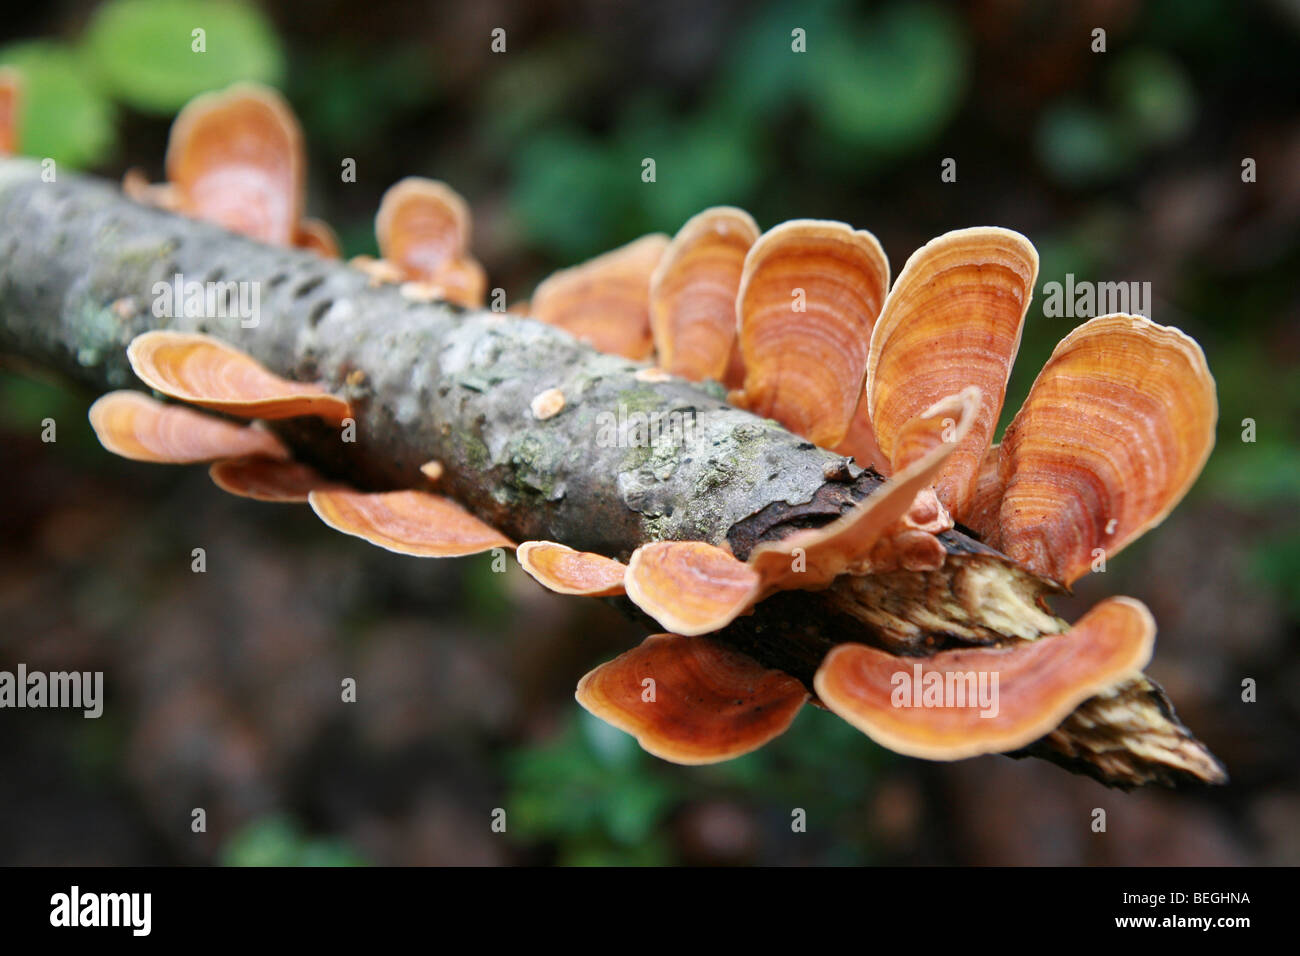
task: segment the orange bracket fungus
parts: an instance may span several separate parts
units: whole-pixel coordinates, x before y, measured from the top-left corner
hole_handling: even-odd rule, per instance
[[[248,456],[217,461],[209,469],[209,476],[219,488],[233,495],[268,502],[306,503],[311,491],[337,488],[341,486],[324,478],[309,466],[298,462],[278,460],[261,456]]]
[[[375,230],[382,260],[395,266],[403,278],[419,281],[430,289],[430,298],[438,297],[474,308],[483,304],[487,282],[485,271],[468,253],[471,225],[470,211],[463,198],[444,183],[419,177],[408,177],[391,186],[383,196],[375,222]]]
[[[589,552],[581,552],[551,541],[525,541],[517,547],[516,556],[522,568],[531,576],[549,590],[560,594],[590,596],[613,596],[623,594],[626,566],[619,561]]]
[[[745,211],[732,207],[714,207],[692,217],[673,238],[652,276],[649,290],[651,327],[659,365],[668,372],[693,381],[716,380],[734,387],[744,382],[736,339],[735,302],[747,253],[760,234],[756,223]]]
[[[284,459],[288,452],[273,434],[258,427],[236,425],[181,406],[166,405],[136,391],[115,391],[101,396],[89,409],[89,420],[101,444],[114,453],[133,460],[160,463],[194,463],[255,454]]]
[[[1006,647],[954,649],[925,658],[901,658],[862,644],[840,644],[827,655],[814,680],[817,695],[828,708],[887,748],[907,755],[934,760],[954,760],[985,754],[1016,750],[1050,733],[1083,701],[1125,679],[1137,676],[1152,656],[1156,622],[1141,602],[1120,597],[1108,599],[1091,610],[1068,632]]]
[[[663,626],[681,635],[697,635],[719,630],[752,605],[759,596],[760,580],[758,573],[723,549],[698,541],[667,541],[644,545],[634,551],[627,568],[625,586],[629,599]]]
[[[561,328],[600,351],[639,360],[647,358],[653,349],[648,298],[651,278],[669,244],[668,236],[651,234],[582,264],[554,273],[537,286],[531,299],[531,313],[534,318]]]
[[[871,332],[888,287],[889,265],[877,240],[870,233],[836,222],[797,220],[776,226],[758,238],[747,254],[736,303],[745,379],[738,403],[756,413],[774,419],[817,444],[832,448],[845,439],[857,408],[866,370]]]
[[[744,654],[705,637],[659,634],[648,637],[640,646],[591,671],[579,681],[575,699],[592,714],[633,735],[647,752],[679,764],[705,764],[728,760],[756,749],[786,731],[809,695],[801,682],[779,671],[766,668]]]
[[[301,130],[291,110],[278,94],[264,87],[241,84],[219,93],[203,94],[192,101],[179,113],[170,135],[166,159],[167,180],[177,188],[181,211],[272,244],[291,245],[303,211],[305,190],[304,153]]]
[[[336,423],[351,416],[349,403],[319,386],[287,380],[273,374],[247,355],[208,335],[165,331],[143,333],[132,341],[127,352],[132,368],[140,379],[152,388],[170,397],[219,411],[250,418],[277,419],[311,414]]]
[[[310,505],[319,517],[332,528],[357,537],[390,551],[420,557],[459,557],[498,548],[514,548],[512,542],[446,497],[416,490],[370,493],[344,489],[312,491],[309,496]]]
[[[1037,274],[1038,258],[1033,246],[1021,235],[1006,229],[976,228],[949,232],[913,253],[890,292],[872,334],[865,393],[877,443],[883,455],[896,462],[895,445],[901,429],[923,409],[969,385],[980,389],[984,401],[960,447],[956,449],[936,489],[939,499],[959,521],[964,517],[984,454],[992,440]]]
[[[7,67],[0,67],[0,157],[12,155],[19,150],[19,123],[21,115],[22,95],[21,77],[15,69]]]
[[[290,107],[275,90],[255,83],[238,83],[223,91],[201,94],[189,102],[177,117],[170,132],[165,162],[166,183],[152,185],[140,170],[128,170],[121,183],[124,194],[135,201],[210,222],[269,244],[300,247],[332,260],[339,257],[339,243],[333,231],[324,221],[302,217],[305,203],[305,152],[301,128]]]
[[[999,540],[1007,554],[1040,574],[1068,585],[1087,572],[1098,556],[1112,556],[1163,519],[1184,496],[1203,467],[1214,444],[1217,407],[1215,387],[1199,345],[1176,329],[1161,327],[1140,316],[1112,315],[1090,320],[1062,340],[1032,386],[1028,398],[1008,428],[1001,447],[1000,473],[1004,487],[999,513]]]

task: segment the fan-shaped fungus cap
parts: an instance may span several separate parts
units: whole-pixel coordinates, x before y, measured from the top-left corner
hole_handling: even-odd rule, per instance
[[[739,343],[745,371],[743,394],[736,397],[745,408],[776,420],[822,447],[838,446],[848,432],[861,396],[872,329],[888,288],[889,264],[874,235],[838,222],[797,219],[777,226],[760,236],[746,255],[736,306],[739,325]]]
[[[666,628],[683,635],[700,635],[721,629],[750,607],[759,597],[759,577],[755,571],[725,550],[701,541],[666,541],[643,545],[634,551],[629,562],[624,582],[628,597],[640,608]]]
[[[976,480],[975,489],[967,508],[963,523],[977,534],[982,542],[990,547],[1001,550],[999,520],[999,514],[1003,493],[1003,481],[1001,473],[1001,444],[991,446],[986,453]]]
[[[1140,672],[1152,655],[1156,622],[1140,601],[1112,597],[1093,608],[1068,632],[1000,648],[988,647],[945,651],[928,658],[900,658],[861,644],[840,644],[826,656],[813,681],[818,697],[829,709],[887,748],[903,754],[934,760],[952,760],[1018,749],[1048,734],[1084,700]]]
[[[21,78],[17,71],[8,67],[0,67],[0,156],[12,155],[17,152],[19,145],[19,127],[22,89]]]
[[[735,304],[746,254],[760,233],[751,215],[735,207],[715,207],[703,211],[687,221],[672,240],[654,272],[650,285],[650,316],[658,363],[667,371],[693,381],[724,380],[735,347],[736,331]]]
[[[451,500],[442,496],[415,490],[372,493],[342,489],[310,491],[309,502],[316,514],[330,527],[394,552],[421,557],[459,557],[498,548],[514,548],[511,541]]]
[[[548,541],[528,541],[520,544],[516,550],[516,557],[524,570],[546,588],[560,594],[587,596],[610,596],[623,594],[626,566],[618,561],[598,554],[577,551],[564,545]]]
[[[154,330],[137,336],[128,347],[128,359],[137,376],[149,386],[170,397],[242,417],[272,419],[312,415],[337,423],[352,415],[348,402],[317,385],[292,381],[273,374],[250,356],[208,335]]]
[[[284,246],[292,245],[304,206],[304,153],[301,130],[289,106],[275,90],[252,84],[237,84],[224,91],[200,95],[184,107],[172,127],[166,158],[167,179],[178,188],[183,212],[259,240]]]
[[[322,220],[311,218],[304,218],[296,226],[293,243],[296,247],[311,250],[325,259],[340,259],[340,249],[337,236],[332,228]]]
[[[761,543],[750,555],[749,562],[759,574],[765,591],[788,589],[816,589],[827,586],[837,575],[870,566],[872,551],[912,509],[918,494],[931,486],[951,452],[965,436],[972,418],[961,411],[973,407],[968,397],[954,396],[932,407],[939,416],[927,425],[922,415],[910,427],[919,431],[930,426],[938,437],[952,440],[936,444],[925,454],[906,466],[850,511],[822,528],[799,531],[778,541]],[[933,558],[933,548],[913,538],[904,541],[916,563],[921,560],[918,549],[929,550]],[[950,429],[942,420],[954,412],[957,416]]]
[[[1159,326],[1140,316],[1116,314],[1090,320],[1062,340],[1032,386],[1026,402],[1008,428],[1002,443],[1002,473],[1005,483],[999,518],[1002,550],[1037,573],[1068,585],[1090,569],[1098,548],[1110,557],[1165,518],[1193,484],[1213,447],[1217,414],[1216,386],[1197,343],[1176,329]]]
[[[924,408],[970,384],[983,392],[983,405],[966,439],[950,458],[936,484],[939,498],[960,521],[964,516],[985,451],[992,441],[1037,274],[1039,260],[1032,244],[1020,234],[1005,229],[982,227],[954,231],[934,239],[911,256],[892,288],[873,333],[865,388],[877,442],[897,470],[896,442],[900,429]]]
[[[650,234],[579,265],[555,272],[538,285],[531,300],[531,314],[536,319],[561,328],[603,352],[637,360],[648,358],[652,350],[649,310],[649,289],[651,277],[669,243],[668,237],[662,234]]]
[[[470,240],[471,216],[465,200],[445,183],[420,177],[407,177],[390,187],[383,196],[375,222],[375,229],[381,257],[401,267],[409,277],[433,280],[444,265],[460,256],[467,249]]]
[[[766,669],[747,656],[710,638],[660,634],[649,636],[640,646],[585,674],[578,686],[575,699],[593,715],[634,736],[645,751],[674,763],[694,765],[725,761],[756,749],[786,731],[809,695],[800,681],[779,671]]]
[[[236,425],[182,406],[167,405],[137,391],[123,390],[103,394],[89,409],[88,417],[98,439],[107,450],[129,459],[158,463],[192,463],[253,454],[286,459],[288,452],[273,434],[261,428]]]
[[[219,488],[231,494],[260,501],[288,503],[306,503],[311,491],[344,487],[323,477],[308,465],[297,462],[273,459],[258,455],[223,460],[214,463],[209,469],[209,476]]]

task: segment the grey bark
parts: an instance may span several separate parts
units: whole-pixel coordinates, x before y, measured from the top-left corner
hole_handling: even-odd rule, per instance
[[[689,539],[725,542],[743,559],[756,543],[829,521],[872,491],[881,480],[769,422],[725,404],[720,389],[637,378],[641,365],[595,352],[555,328],[513,316],[407,301],[393,286],[374,288],[358,270],[299,251],[268,247],[217,228],[132,203],[108,184],[65,174],[48,184],[29,161],[0,160],[0,351],[66,375],[95,390],[139,386],[125,359],[125,347],[139,332],[163,328],[210,333],[242,349],[287,378],[321,382],[354,403],[356,441],[341,442],[338,429],[310,418],[276,424],[299,457],[365,488],[423,487],[419,466],[434,458],[444,465],[441,489],[515,540],[544,539],[623,558],[646,540]],[[819,660],[834,643],[859,640],[906,654],[925,654],[955,644],[1029,639],[1067,627],[1038,606],[1051,587],[957,529],[942,536],[950,557],[941,572],[842,580],[824,592],[788,592],[766,601],[718,636],[809,683]],[[1178,721],[1160,689],[1144,678],[1086,702],[1056,732],[1026,750],[1115,786],[1225,780],[1221,765]],[[155,315],[156,284],[184,281],[251,283],[261,298],[257,325],[203,315]],[[637,444],[635,431],[620,441],[609,426],[634,415],[689,428],[687,440]],[[561,414],[541,422],[529,411],[532,398],[553,387],[564,392]],[[991,575],[1000,584],[975,596],[963,580]]]

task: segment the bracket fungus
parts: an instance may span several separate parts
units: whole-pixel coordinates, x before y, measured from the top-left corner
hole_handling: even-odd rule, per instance
[[[998,536],[1005,553],[1042,575],[1068,585],[1089,570],[1098,550],[1111,557],[1165,518],[1187,492],[1205,464],[1214,443],[1217,408],[1215,387],[1200,347],[1180,331],[1156,325],[1142,316],[1110,315],[1088,321],[1061,341],[1036,379],[1025,402],[1008,428],[1001,447],[1000,476],[1004,486],[998,517]]]
[[[525,541],[516,548],[516,557],[521,567],[531,576],[549,590],[559,594],[601,597],[621,595],[625,592],[624,581],[627,566],[614,559],[589,552],[580,552],[561,544],[548,541]]]
[[[902,428],[925,407],[968,386],[978,386],[983,396],[982,405],[960,447],[956,449],[936,490],[940,500],[960,521],[972,495],[985,450],[992,441],[1037,274],[1038,258],[1033,246],[1020,234],[994,227],[957,230],[930,241],[911,256],[893,286],[872,332],[865,391],[876,440],[882,453],[896,463],[895,444]]]
[[[459,557],[499,548],[514,548],[513,542],[468,512],[454,501],[443,496],[416,490],[368,493],[349,489],[315,490],[309,493],[309,503],[318,516],[332,528],[357,537],[390,551],[420,557]]]
[[[890,289],[888,261],[872,234],[835,221],[795,220],[762,232],[743,210],[719,206],[693,218],[672,238],[653,234],[545,279],[530,297],[530,314],[609,354],[653,365],[640,368],[599,367],[647,392],[685,388],[671,376],[724,382],[734,405],[775,420],[810,443],[878,470],[861,472],[845,458],[817,462],[829,502],[774,501],[790,520],[760,527],[748,540],[730,537],[758,513],[721,527],[701,522],[700,540],[666,540],[649,522],[607,557],[556,541],[526,540],[516,554],[527,573],[553,592],[628,600],[668,630],[589,672],[578,685],[578,702],[668,761],[705,763],[746,753],[785,731],[813,690],[822,704],[890,749],[937,761],[1044,746],[1065,764],[1120,786],[1174,779],[1223,780],[1223,769],[1174,717],[1162,692],[1143,675],[1156,630],[1147,609],[1127,597],[1103,600],[1071,628],[1051,614],[1048,601],[1089,568],[1096,548],[1112,555],[1165,517],[1193,483],[1211,449],[1217,412],[1214,385],[1198,345],[1179,332],[1127,314],[1094,318],[1061,341],[999,445],[994,434],[1039,266],[1035,248],[1019,233],[988,227],[953,231],[916,250]],[[515,545],[460,503],[417,487],[363,492],[292,461],[273,433],[117,391],[96,401],[89,415],[105,448],[147,461],[213,461],[212,480],[233,493],[272,501],[307,501],[327,525],[404,555],[451,557]],[[270,242],[308,241],[326,252],[331,240],[301,215],[301,147],[291,115],[266,96],[241,88],[193,103],[177,122],[167,168],[181,209],[211,216]],[[352,409],[321,386],[284,379],[216,338],[168,331],[141,334],[127,349],[132,367],[145,384],[182,401],[252,419],[317,415],[336,423]],[[467,250],[471,222],[465,202],[441,182],[407,178],[388,190],[375,222],[383,259],[352,261],[378,282],[415,282],[410,294],[481,303],[485,279]],[[980,671],[999,677],[996,716],[965,705],[895,706],[893,675],[943,686]],[[568,411],[558,390],[532,380],[514,424],[568,433],[594,408],[580,389]],[[453,429],[445,425],[444,441],[404,464],[414,485],[464,489],[473,477]],[[805,629],[782,605],[835,612]],[[229,208],[275,192],[262,209],[241,220]],[[821,592],[800,605],[788,591]]]
[[[579,265],[555,272],[537,286],[530,301],[532,317],[561,328],[600,351],[640,360],[651,355],[653,344],[650,322],[649,293],[651,278],[669,244],[669,238],[662,234],[650,234]]]
[[[765,417],[772,418],[819,445],[832,448],[844,440],[857,409],[866,372],[871,332],[888,288],[889,268],[885,255],[874,235],[839,222],[796,220],[778,225],[758,238],[746,256],[736,301],[741,355],[744,363],[744,386],[735,403]]]
[[[261,455],[273,458],[287,458],[288,452],[275,435],[261,428],[237,425],[181,406],[167,405],[137,391],[123,390],[108,393],[95,400],[87,414],[97,438],[106,449],[120,456],[134,460],[157,463],[195,463],[251,455]]]
[[[801,682],[777,670],[769,669],[745,655],[709,638],[657,633],[647,638],[640,646],[590,671],[578,684],[576,700],[593,715],[635,736],[645,751],[679,764],[707,764],[731,759],[755,750],[786,731],[809,696]]]
[[[20,141],[19,136],[22,102],[22,82],[20,74],[11,67],[0,67],[0,157],[12,155],[18,151]]]
[[[721,548],[699,541],[665,541],[643,545],[634,551],[627,568],[625,586],[629,599],[663,626],[679,634],[691,636],[720,630],[754,604],[760,593],[761,579],[756,571]]]
[[[712,207],[689,219],[670,242],[651,278],[649,293],[651,326],[658,362],[665,371],[693,381],[715,380],[734,388],[743,384],[743,369],[736,340],[735,302],[747,253],[759,236],[758,226],[746,211],[732,207]]]
[[[219,411],[250,418],[275,419],[313,415],[337,424],[352,415],[349,403],[317,385],[292,381],[276,376],[250,357],[215,338],[203,334],[155,331],[141,334],[130,343],[127,353],[132,369],[145,384],[170,397]]]
[[[1070,631],[1004,647],[967,648],[944,651],[927,658],[898,657],[867,645],[847,643],[830,650],[813,681],[818,696],[825,706],[887,748],[903,754],[934,760],[950,760],[1016,750],[1050,733],[1084,700],[1140,673],[1152,655],[1156,623],[1144,605],[1130,598],[1116,597],[1095,606]]]
[[[341,488],[339,484],[324,478],[313,468],[300,462],[280,460],[258,455],[225,459],[213,463],[209,469],[210,478],[219,488],[233,495],[267,502],[306,503],[311,491]]]
[[[486,294],[487,278],[482,266],[468,253],[472,220],[468,206],[462,197],[444,183],[420,177],[407,177],[390,187],[383,196],[375,222],[375,232],[383,262],[392,264],[401,278],[420,282],[430,290],[429,298],[441,298],[469,307],[481,307]]]
[[[289,104],[274,89],[253,83],[237,83],[224,90],[199,94],[180,111],[170,131],[165,160],[166,183],[151,185],[141,172],[129,169],[122,182],[123,192],[131,199],[209,222],[269,244],[304,248],[327,258],[339,258],[339,243],[332,229],[321,220],[305,218],[306,163],[302,129]]]

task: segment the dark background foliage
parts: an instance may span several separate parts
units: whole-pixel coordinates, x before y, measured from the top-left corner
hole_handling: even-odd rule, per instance
[[[214,0],[57,0],[7,10],[0,61],[18,64],[30,78],[23,151],[114,178],[137,165],[159,180],[170,117],[194,93],[248,77],[280,86],[302,119],[310,151],[310,211],[338,228],[348,253],[375,252],[371,221],[383,189],[406,174],[444,178],[474,207],[474,251],[513,299],[550,271],[653,230],[675,231],[692,212],[719,202],[746,206],[764,227],[792,217],[834,217],[875,231],[897,271],[913,249],[944,230],[981,223],[1019,228],[1038,244],[1043,268],[1006,406],[1013,412],[1053,346],[1076,322],[1042,315],[1043,283],[1065,279],[1152,282],[1155,320],[1180,327],[1203,343],[1220,388],[1219,444],[1193,494],[1166,524],[1081,585],[1069,614],[1112,592],[1146,600],[1162,626],[1151,673],[1169,689],[1186,721],[1226,762],[1234,780],[1222,789],[1123,795],[1043,764],[992,757],[942,766],[886,753],[830,715],[808,708],[788,735],[754,755],[712,768],[678,768],[643,755],[629,737],[585,717],[570,694],[584,671],[642,636],[603,603],[548,596],[520,573],[492,574],[488,559],[432,563],[396,557],[326,530],[306,509],[263,505],[218,494],[202,471],[125,463],[98,449],[84,419],[90,396],[7,369],[0,376],[6,507],[0,513],[0,668],[104,670],[109,703],[99,721],[55,711],[0,712],[0,863],[1166,863],[1300,863],[1299,699],[1300,459],[1300,113],[1300,13],[1292,2],[972,0],[964,3],[732,2],[287,2],[245,6]],[[208,29],[208,54],[189,53],[193,27]],[[358,679],[358,703],[339,702],[341,678]],[[190,572],[191,548],[206,548],[207,573]],[[39,440],[44,418],[58,421],[57,444]],[[190,832],[194,807],[207,810],[207,832]],[[1107,809],[1108,832],[1092,832],[1093,808]],[[943,159],[957,160],[957,182],[940,182]],[[506,29],[507,53],[490,52],[495,27]],[[807,53],[791,52],[792,29],[806,30]],[[357,182],[340,182],[343,159],[356,159]],[[1244,679],[1258,681],[1258,703],[1241,701]],[[807,833],[790,831],[794,808],[807,811]],[[644,157],[656,159],[657,182],[641,182]],[[507,832],[490,830],[493,809],[507,810]],[[1258,181],[1242,182],[1244,158],[1256,160]],[[1092,52],[1094,28],[1106,30],[1107,52]]]

